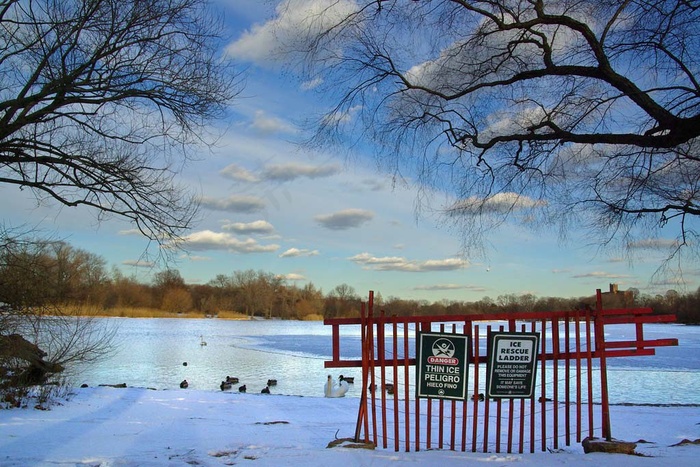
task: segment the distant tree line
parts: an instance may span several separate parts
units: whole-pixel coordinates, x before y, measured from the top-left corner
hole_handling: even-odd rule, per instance
[[[125,275],[117,268],[107,269],[106,262],[102,257],[75,247],[63,241],[14,242],[7,240],[0,250],[0,305],[13,310],[29,310],[51,306],[74,307],[96,307],[100,309],[139,308],[156,309],[173,314],[192,313],[213,317],[224,311],[238,312],[249,317],[292,319],[314,319],[359,316],[363,299],[352,286],[344,283],[325,293],[311,283],[299,287],[272,273],[252,270],[235,271],[228,275],[220,274],[205,284],[186,284],[178,269],[165,269],[156,273],[149,284]],[[392,297],[384,298],[378,292],[375,296],[375,305],[390,315],[445,315],[574,310],[586,305],[595,306],[595,297],[562,298],[558,297],[537,297],[531,294],[504,294],[495,298],[485,297],[477,301],[442,300],[433,302]],[[636,288],[625,291],[604,293],[603,305],[607,308],[650,307],[658,314],[675,313],[680,323],[700,323],[700,289],[684,295],[672,289],[661,295],[642,295]]]

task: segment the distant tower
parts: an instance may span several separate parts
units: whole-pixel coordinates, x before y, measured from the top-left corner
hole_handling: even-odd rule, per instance
[[[617,294],[618,292],[618,284],[614,283],[610,283],[609,286],[609,290],[611,294]]]

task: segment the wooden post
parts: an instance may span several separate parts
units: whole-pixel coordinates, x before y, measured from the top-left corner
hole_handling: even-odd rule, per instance
[[[601,403],[602,409],[601,413],[602,421],[602,431],[603,435],[607,441],[611,441],[612,437],[611,432],[609,406],[607,376],[607,368],[605,348],[604,323],[602,303],[602,297],[601,290],[597,288],[596,295],[596,315],[595,328],[596,352],[599,357],[600,365]]]

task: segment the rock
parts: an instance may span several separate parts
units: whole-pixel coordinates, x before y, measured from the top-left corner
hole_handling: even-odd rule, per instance
[[[49,361],[43,359],[48,355],[36,345],[28,341],[18,334],[11,334],[9,335],[0,335],[0,362],[6,362],[21,360],[25,362],[20,365],[19,371],[13,372],[12,376],[8,378],[4,385],[10,387],[36,385],[45,384],[49,376],[60,372],[64,369],[62,365]],[[0,371],[6,374],[8,369],[4,367],[4,363]]]
[[[687,439],[684,439],[678,443],[671,445],[671,447],[684,446],[682,445],[693,444],[700,444],[700,439],[691,440]]]
[[[364,449],[373,450],[377,447],[374,443],[368,442],[356,441],[352,438],[342,438],[334,440],[328,443],[327,448],[343,447],[353,449]]]
[[[599,452],[606,453],[614,453],[631,455],[635,454],[636,443],[617,440],[613,439],[609,441],[600,438],[588,437],[581,442],[585,453]]]

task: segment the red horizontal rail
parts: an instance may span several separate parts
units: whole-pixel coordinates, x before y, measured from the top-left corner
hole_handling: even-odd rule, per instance
[[[659,347],[666,346],[678,346],[678,339],[674,338],[668,338],[664,339],[645,340],[633,341],[605,341],[605,349],[634,348]]]
[[[494,321],[509,321],[514,319],[518,321],[524,321],[548,319],[573,320],[577,311],[568,311],[532,312],[508,312],[489,314],[436,315],[432,316],[392,316],[391,319],[406,323],[459,322]],[[636,317],[644,322],[676,322],[676,315],[662,314],[654,315],[651,308],[645,307],[643,308],[611,309],[602,309],[605,324],[613,324],[618,316]],[[328,318],[324,320],[324,325],[361,325],[361,318]],[[619,321],[626,324],[630,323],[629,318]],[[578,311],[583,317],[584,311]],[[591,312],[592,316],[596,314],[595,310]]]

